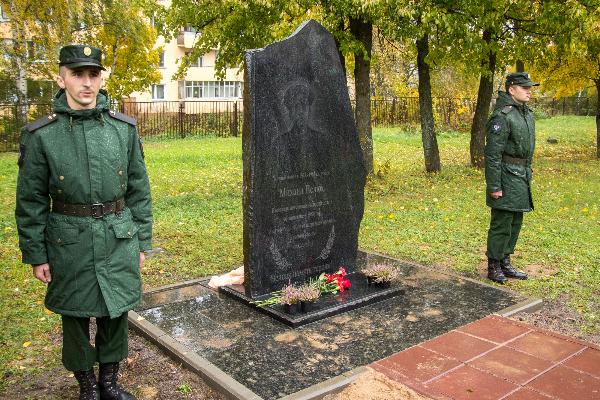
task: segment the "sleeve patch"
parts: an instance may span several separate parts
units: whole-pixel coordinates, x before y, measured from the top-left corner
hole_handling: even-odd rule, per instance
[[[501,132],[502,128],[502,120],[499,118],[495,118],[491,123],[491,129],[493,133],[497,134]]]

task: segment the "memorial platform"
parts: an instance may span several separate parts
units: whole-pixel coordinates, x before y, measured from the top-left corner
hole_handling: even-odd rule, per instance
[[[429,268],[373,254],[362,253],[368,260],[395,263],[403,272],[401,283],[408,295],[397,296],[293,329],[257,310],[209,288],[206,280],[192,281],[155,290],[144,294],[142,306],[130,314],[130,324],[182,363],[205,378],[207,382],[231,398],[248,399],[312,398],[299,396],[330,391],[347,384],[356,370],[494,313],[505,315],[538,305],[541,301],[529,299],[502,288],[447,274],[439,273]]]

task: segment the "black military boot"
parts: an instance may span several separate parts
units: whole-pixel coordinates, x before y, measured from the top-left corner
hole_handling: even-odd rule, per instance
[[[80,390],[79,400],[100,400],[100,395],[97,381],[93,369],[86,371],[75,371],[74,375],[79,384]]]
[[[501,269],[503,274],[507,277],[509,278],[513,278],[523,280],[525,280],[529,277],[526,273],[519,271],[515,268],[512,265],[510,261],[510,256],[506,256],[502,261]]]
[[[121,386],[117,384],[118,377],[119,363],[115,362],[116,363],[100,363],[99,374],[100,400],[136,400],[135,396],[124,390]]]
[[[501,261],[492,259],[488,259],[488,279],[498,283],[503,284],[508,280],[502,271]]]

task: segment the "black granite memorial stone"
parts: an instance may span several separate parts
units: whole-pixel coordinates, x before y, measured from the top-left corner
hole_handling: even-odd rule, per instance
[[[243,187],[245,294],[254,299],[279,289],[288,282],[302,282],[323,272],[333,272],[343,265],[349,272],[355,268],[359,228],[364,206],[365,167],[353,117],[344,74],[333,37],[317,21],[309,20],[303,24],[287,39],[260,49],[247,51],[245,58],[245,72],[243,156],[244,177]]]

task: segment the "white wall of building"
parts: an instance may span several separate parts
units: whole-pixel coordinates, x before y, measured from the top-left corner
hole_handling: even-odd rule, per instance
[[[139,102],[178,101],[182,100],[191,101],[212,101],[241,99],[243,87],[243,72],[236,68],[227,69],[224,80],[219,80],[215,75],[215,62],[218,50],[214,49],[205,54],[189,66],[184,79],[179,80],[171,80],[178,69],[186,53],[191,52],[197,33],[185,31],[167,43],[165,43],[163,38],[159,36],[156,47],[163,46],[163,53],[159,70],[162,76],[161,82],[151,88],[148,92],[140,93],[133,93],[130,97]]]

